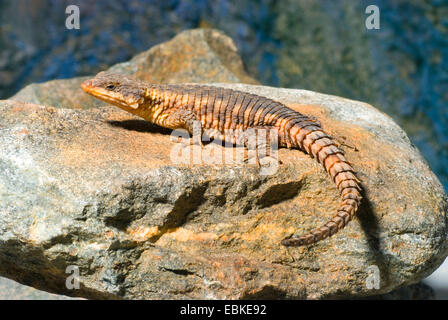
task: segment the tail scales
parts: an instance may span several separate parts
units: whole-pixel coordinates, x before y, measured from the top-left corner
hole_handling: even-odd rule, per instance
[[[301,236],[295,236],[291,238],[282,240],[282,244],[286,246],[295,246],[310,245],[333,235],[343,228],[355,215],[362,200],[360,182],[354,170],[344,156],[343,152],[336,145],[330,137],[324,133],[321,129],[314,126],[306,132],[307,128],[303,128],[297,132],[293,139],[298,147],[305,151],[322,164],[333,180],[339,190],[341,197],[341,201],[337,212],[332,219],[327,222],[322,226],[313,230],[308,234]]]

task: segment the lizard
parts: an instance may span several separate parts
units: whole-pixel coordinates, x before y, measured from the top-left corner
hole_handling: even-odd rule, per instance
[[[301,246],[313,244],[335,234],[347,224],[355,215],[361,203],[361,183],[354,170],[333,138],[324,132],[319,122],[311,117],[294,110],[279,102],[262,96],[226,88],[196,84],[151,84],[122,75],[100,72],[94,78],[83,81],[81,87],[86,93],[162,127],[170,129],[185,129],[193,135],[194,122],[199,123],[202,130],[210,129],[218,132],[222,141],[226,139],[225,131],[231,129],[276,129],[279,147],[299,149],[317,160],[330,176],[340,192],[341,201],[336,213],[328,222],[305,235],[288,237],[280,242],[285,246]]]

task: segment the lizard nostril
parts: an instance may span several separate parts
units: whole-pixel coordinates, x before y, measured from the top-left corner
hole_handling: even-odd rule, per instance
[[[85,80],[85,81],[81,83],[81,87],[83,90],[87,90],[88,88],[92,87],[92,80]]]

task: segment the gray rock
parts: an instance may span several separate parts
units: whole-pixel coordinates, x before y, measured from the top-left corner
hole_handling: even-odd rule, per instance
[[[428,300],[432,300],[436,299],[436,295],[433,289],[429,286],[421,282],[415,284],[397,289],[389,293],[382,295],[368,297],[369,300]]]
[[[62,295],[51,294],[44,291],[38,290],[34,288],[22,285],[14,281],[4,278],[0,278],[0,300],[63,300],[67,300],[82,299],[80,298],[73,298]]]

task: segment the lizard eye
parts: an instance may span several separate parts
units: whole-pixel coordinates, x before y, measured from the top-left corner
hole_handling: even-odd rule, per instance
[[[114,90],[115,89],[115,85],[113,84],[108,84],[106,87],[106,89],[110,90]]]

